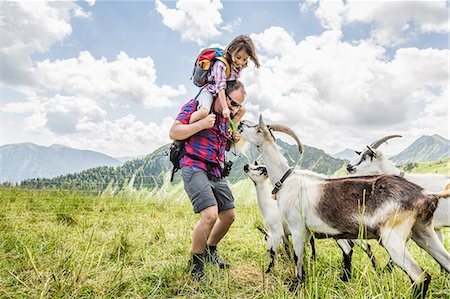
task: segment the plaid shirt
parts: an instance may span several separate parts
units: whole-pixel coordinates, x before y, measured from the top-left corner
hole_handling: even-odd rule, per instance
[[[192,158],[187,155],[182,158],[180,162],[180,167],[189,166],[199,168],[204,170],[208,173],[218,178],[221,178],[221,169],[223,169],[225,157],[225,149],[227,141],[227,138],[231,138],[231,134],[229,131],[229,121],[220,114],[215,112],[216,116],[216,120],[214,125],[212,128],[203,130],[191,136],[185,144],[186,153],[200,158],[207,161],[218,164],[215,166],[209,167],[206,163]],[[192,113],[196,111],[197,105],[197,101],[193,99],[184,105],[176,119],[177,120],[184,124],[188,124]]]
[[[214,64],[207,78],[208,81],[214,81],[214,83],[210,83],[205,86],[206,89],[211,95],[216,96],[218,95],[219,91],[226,88],[226,81],[238,80],[240,76],[240,71],[238,70],[231,63],[231,70],[230,75],[227,79],[226,74],[226,68],[225,64],[221,61],[217,60]]]

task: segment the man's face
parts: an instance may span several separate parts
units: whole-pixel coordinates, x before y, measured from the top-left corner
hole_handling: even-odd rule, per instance
[[[245,98],[244,94],[241,89],[237,89],[239,90],[234,90],[234,91],[227,95],[226,94],[226,99],[228,107],[233,113],[235,113],[241,108]]]

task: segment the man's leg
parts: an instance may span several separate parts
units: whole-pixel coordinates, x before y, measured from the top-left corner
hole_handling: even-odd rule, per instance
[[[212,246],[216,246],[225,235],[234,221],[235,217],[235,213],[234,208],[218,213],[218,218],[215,222],[213,226],[208,239],[207,240],[207,244]]]
[[[195,280],[203,280],[204,274],[205,248],[206,242],[216,221],[218,218],[217,210],[217,206],[211,206],[206,208],[200,212],[200,218],[194,228],[192,235],[192,252],[193,254],[191,262],[192,268],[191,274]]]
[[[192,252],[195,254],[203,254],[207,240],[208,240],[215,225],[219,219],[218,216],[218,211],[217,206],[210,206],[200,212],[200,218],[193,230],[192,239]]]
[[[216,221],[213,227],[210,235],[207,242],[205,256],[207,261],[214,264],[218,265],[222,269],[231,267],[230,265],[224,262],[217,252],[216,246],[225,235],[228,231],[230,227],[234,220],[235,216],[234,208],[219,213],[219,217]]]

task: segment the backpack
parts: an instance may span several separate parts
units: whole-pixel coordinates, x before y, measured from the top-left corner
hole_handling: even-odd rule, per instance
[[[226,77],[228,78],[231,73],[231,67],[226,59],[223,55],[223,50],[219,48],[206,48],[199,54],[195,62],[194,67],[192,74],[191,79],[194,85],[198,87],[202,87],[208,83],[212,83],[206,79],[212,67],[217,60],[224,62],[226,69]]]
[[[174,175],[180,168],[180,161],[182,158],[186,153],[185,147],[184,144],[186,140],[175,140],[170,147],[169,158],[173,166],[170,182],[173,182]]]

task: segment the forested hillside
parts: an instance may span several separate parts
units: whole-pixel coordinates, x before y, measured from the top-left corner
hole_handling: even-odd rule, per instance
[[[32,188],[57,188],[70,189],[97,190],[102,191],[108,187],[121,189],[126,185],[136,188],[152,188],[161,185],[165,179],[167,180],[172,167],[167,155],[170,146],[169,144],[160,148],[151,154],[143,158],[125,162],[123,165],[115,167],[97,167],[78,173],[56,177],[52,179],[47,179],[39,178],[26,180],[21,183],[21,186]],[[343,166],[344,161],[330,156],[323,151],[312,147],[304,146],[304,154],[300,157],[296,146],[279,140],[277,142],[280,146],[283,153],[291,166],[303,169],[308,169],[325,174],[332,174]],[[234,150],[228,153],[228,158],[233,161],[233,166],[231,174],[229,178],[230,182],[234,183],[244,178],[243,167],[246,163],[252,163],[260,156],[254,147],[249,147],[245,153],[236,154]],[[175,176],[174,183],[180,182],[181,178],[179,172]]]

